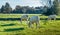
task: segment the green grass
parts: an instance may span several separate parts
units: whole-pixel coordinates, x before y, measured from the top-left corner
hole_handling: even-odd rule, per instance
[[[34,24],[34,28],[29,28],[28,25],[26,24],[26,22],[23,21],[23,23],[21,24],[20,21],[0,21],[0,35],[60,35],[60,20],[53,21],[53,20],[52,21],[46,21],[46,22],[43,20],[40,21],[40,28],[36,29]],[[1,26],[1,25],[4,25],[4,24],[16,24],[12,26]],[[19,28],[25,28],[23,30],[21,30]],[[14,31],[13,30],[12,31],[8,29],[14,29]],[[17,29],[16,31],[15,29]],[[46,24],[43,24],[46,23]],[[8,30],[8,31],[5,30]],[[10,31],[8,32],[8,31]]]
[[[48,21],[42,20],[40,22],[40,28],[37,28],[36,30],[36,25],[34,23],[34,28],[29,28],[27,24],[26,25],[26,21],[25,23],[23,20],[21,25],[20,21],[14,20],[16,21],[0,21],[0,35],[60,35],[60,20],[53,21],[52,19],[52,21]],[[20,18],[22,15],[23,14],[0,14],[0,18]],[[41,18],[47,18],[49,16],[45,16],[40,14],[28,14],[29,16],[30,17],[34,15],[36,15],[40,17]],[[57,16],[57,18],[60,18],[60,16]]]

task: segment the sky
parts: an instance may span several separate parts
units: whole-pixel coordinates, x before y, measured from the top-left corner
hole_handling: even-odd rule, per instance
[[[0,9],[3,4],[4,6],[7,1],[13,9],[14,8],[15,8],[16,5],[25,6],[35,7],[39,6],[43,6],[40,2],[41,0],[0,0]],[[48,1],[42,0],[44,2],[46,2]]]

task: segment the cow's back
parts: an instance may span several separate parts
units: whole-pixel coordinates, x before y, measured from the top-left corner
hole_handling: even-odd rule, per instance
[[[39,17],[37,16],[32,16],[30,19],[31,22],[34,22],[39,21]]]

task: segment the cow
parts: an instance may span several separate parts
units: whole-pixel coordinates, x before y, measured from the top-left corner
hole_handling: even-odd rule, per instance
[[[31,27],[33,26],[31,25],[35,23],[36,24],[36,28],[40,26],[39,22],[40,18],[37,16],[33,16],[29,18],[29,21],[28,26]]]
[[[27,21],[28,23],[28,16],[29,15],[25,14],[21,16],[21,24],[22,22],[23,21]]]
[[[51,19],[56,20],[56,15],[49,15],[48,18],[48,20],[53,20]]]

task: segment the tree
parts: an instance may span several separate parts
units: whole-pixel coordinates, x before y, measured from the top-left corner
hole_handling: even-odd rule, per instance
[[[9,13],[13,10],[12,9],[9,4],[10,3],[6,2],[5,7],[4,11],[5,9],[5,13]]]
[[[1,14],[1,10],[0,8],[0,12]]]
[[[26,13],[31,14],[35,14],[35,10],[34,7],[27,7],[26,9]]]
[[[3,4],[1,8],[1,13],[5,12],[4,11],[4,7],[5,8]]]
[[[18,5],[17,4],[13,12],[18,13],[22,13],[22,7]]]
[[[53,9],[52,5],[53,7],[52,2],[51,0],[46,0],[48,1],[44,4],[42,1],[41,4],[44,5],[43,10],[44,11],[43,14],[46,15],[51,15],[53,11]]]
[[[24,7],[22,11],[25,15],[27,9],[25,8]]]
[[[55,14],[60,15],[60,9],[59,11],[60,7],[60,4],[58,0],[54,0],[54,10]]]
[[[28,8],[29,10],[29,6],[23,6],[22,9],[23,14],[26,14],[27,10]]]

